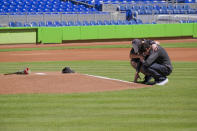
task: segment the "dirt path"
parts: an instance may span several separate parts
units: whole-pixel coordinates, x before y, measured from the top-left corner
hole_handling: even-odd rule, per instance
[[[129,60],[129,53],[130,49],[128,48],[107,48],[105,49],[70,49],[60,50],[56,50],[30,51],[26,51],[6,52],[0,52],[0,62],[22,62],[41,61],[61,61],[80,60]],[[167,51],[172,61],[197,61],[197,48],[166,48]]]

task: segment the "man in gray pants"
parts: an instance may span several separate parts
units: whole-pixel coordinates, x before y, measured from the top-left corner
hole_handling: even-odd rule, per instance
[[[167,76],[170,75],[173,69],[170,59],[165,49],[158,45],[158,47],[157,51],[153,51],[152,47],[147,43],[143,43],[139,48],[139,52],[145,56],[147,56],[145,60],[144,57],[140,56],[140,60],[142,63],[142,68],[146,74],[148,74],[152,76],[155,80],[155,84],[158,85],[165,85],[168,81],[168,80]]]

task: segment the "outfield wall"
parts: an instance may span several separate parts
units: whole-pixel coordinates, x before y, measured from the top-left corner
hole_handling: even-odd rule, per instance
[[[29,43],[36,43],[37,41],[37,28],[30,28],[32,27],[24,28],[17,27],[13,28],[5,27],[1,27],[0,30],[0,44],[12,44]]]
[[[197,37],[197,23],[185,23],[183,24],[153,24],[131,25],[113,25],[91,26],[76,26],[54,27],[39,27],[35,28],[27,27],[20,27],[22,28],[16,27],[4,27],[0,28],[0,44],[21,43],[62,43],[62,41],[71,40],[89,40],[110,39],[114,39],[135,38],[168,37],[175,37],[188,36]]]

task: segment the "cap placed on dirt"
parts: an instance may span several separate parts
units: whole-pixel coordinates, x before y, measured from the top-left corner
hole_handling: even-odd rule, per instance
[[[70,69],[70,67],[66,67],[62,69],[62,73],[75,73],[75,71]]]

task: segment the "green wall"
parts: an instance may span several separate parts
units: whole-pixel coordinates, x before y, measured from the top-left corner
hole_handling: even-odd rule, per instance
[[[37,39],[36,41],[36,34],[37,36],[36,29],[30,28],[26,29],[28,28],[23,29],[25,28],[0,28],[0,44],[11,44],[15,43],[13,44],[24,43],[36,43]]]
[[[91,26],[77,26],[55,27],[43,27],[31,28],[27,27],[19,28],[3,28],[5,27],[0,28],[0,44],[15,43],[62,43],[62,41],[71,40],[89,40],[108,39],[135,38],[148,38],[155,37],[153,38],[160,37],[175,37],[188,36],[197,37],[197,23],[186,23],[182,24],[153,24],[131,25],[113,25]]]

